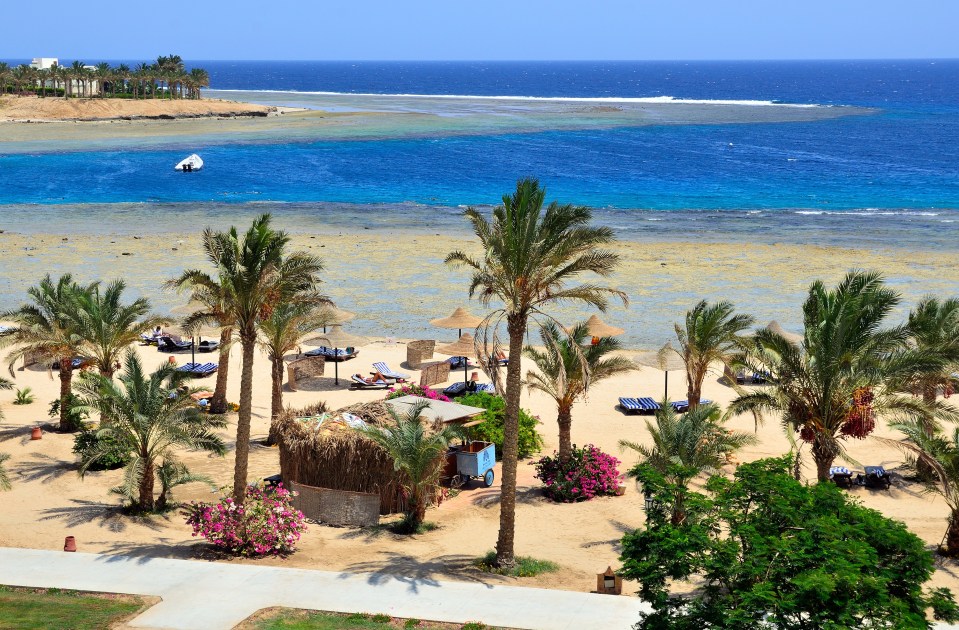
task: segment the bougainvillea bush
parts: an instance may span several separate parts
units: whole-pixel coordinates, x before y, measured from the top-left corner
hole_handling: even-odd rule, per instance
[[[265,489],[252,485],[247,487],[244,505],[238,505],[228,496],[215,503],[192,502],[185,510],[187,524],[193,526],[193,536],[201,535],[215,546],[238,555],[251,556],[280,555],[292,553],[301,534],[306,528],[304,514],[292,506],[293,494],[279,485],[274,488]]]
[[[415,384],[402,384],[398,387],[391,387],[388,391],[386,398],[388,400],[405,396],[410,395],[437,401],[449,402],[450,398],[439,392],[426,387],[422,387]]]
[[[558,502],[573,502],[589,500],[597,496],[606,496],[615,495],[617,490],[622,484],[623,475],[618,470],[619,460],[591,444],[581,448],[573,447],[571,456],[565,463],[555,456],[546,456],[533,463],[536,468],[536,477],[544,483],[546,496]]]

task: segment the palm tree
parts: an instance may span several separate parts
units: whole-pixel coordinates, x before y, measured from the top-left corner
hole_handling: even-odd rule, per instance
[[[97,64],[92,72],[96,78],[98,86],[99,96],[102,99],[106,93],[106,84],[113,81],[114,75],[109,63],[102,62]]]
[[[26,64],[21,64],[12,69],[12,78],[18,98],[21,95],[24,83],[29,83],[31,79],[33,71],[33,68]]]
[[[692,408],[685,414],[678,414],[668,400],[664,400],[655,417],[655,425],[647,419],[646,426],[654,444],[650,446],[626,440],[619,440],[620,447],[632,449],[640,454],[642,460],[629,472],[633,477],[641,464],[647,463],[673,483],[685,490],[692,479],[703,473],[714,474],[724,464],[735,451],[756,441],[755,436],[746,433],[734,432],[725,428],[720,408],[713,402]],[[686,517],[682,491],[674,497],[672,519],[674,525],[682,524]]]
[[[94,360],[100,373],[110,378],[118,364],[121,353],[131,345],[139,340],[141,335],[153,329],[166,319],[150,315],[150,301],[145,298],[139,298],[130,304],[123,304],[121,300],[125,285],[124,280],[115,280],[109,284],[101,294],[100,286],[94,286],[92,291],[79,296],[76,310],[78,335],[82,338],[81,354]]]
[[[72,361],[80,353],[84,340],[78,326],[77,305],[79,296],[92,292],[95,285],[82,286],[74,282],[70,274],[64,274],[55,283],[48,274],[36,287],[31,287],[27,292],[31,302],[0,315],[2,319],[12,321],[16,326],[11,333],[0,338],[0,346],[16,346],[15,350],[7,356],[12,374],[14,362],[28,355],[59,363],[60,393],[60,431],[73,431],[70,413],[73,368]]]
[[[424,520],[428,500],[435,489],[441,472],[443,458],[451,441],[463,435],[462,429],[456,425],[442,425],[431,431],[427,430],[421,418],[422,412],[430,405],[427,400],[412,406],[404,416],[400,416],[392,408],[386,407],[396,424],[392,427],[381,427],[371,426],[361,429],[362,433],[385,450],[393,460],[395,469],[403,473],[406,480],[405,490],[410,494],[403,529],[409,533],[416,533]]]
[[[315,294],[311,297],[317,301],[312,303],[298,299],[292,302],[284,302],[277,305],[267,318],[259,320],[260,344],[271,363],[272,394],[271,399],[271,427],[267,443],[271,445],[276,442],[274,422],[283,410],[282,387],[284,372],[284,356],[298,347],[304,337],[321,327],[329,323],[329,311],[320,311],[319,306],[332,304],[327,298]]]
[[[6,470],[5,463],[10,457],[10,455],[5,453],[0,453],[0,490],[9,490],[11,487],[9,476]],[[12,389],[12,383],[4,378],[0,378],[0,389]],[[3,417],[2,411],[0,411],[0,419],[4,418]]]
[[[611,228],[589,226],[593,214],[588,208],[552,203],[543,211],[545,192],[534,178],[518,181],[514,195],[503,195],[503,205],[494,208],[491,223],[476,209],[468,208],[465,214],[479,240],[483,252],[481,258],[474,258],[461,251],[454,251],[446,257],[447,264],[467,266],[474,271],[468,289],[470,297],[477,296],[485,306],[495,299],[503,302],[503,307],[492,312],[484,321],[483,350],[486,355],[490,330],[495,351],[497,327],[505,318],[511,359],[507,367],[501,507],[496,564],[502,568],[515,565],[514,548],[516,475],[518,443],[518,420],[521,389],[523,339],[531,317],[549,317],[542,309],[557,303],[569,301],[588,304],[606,312],[608,295],[618,297],[627,302],[625,294],[610,288],[590,284],[568,287],[570,281],[587,271],[607,277],[618,263],[618,255],[600,248],[615,239]]]
[[[181,466],[172,448],[183,447],[207,451],[221,455],[226,451],[223,441],[212,429],[221,428],[226,424],[222,419],[202,414],[190,397],[177,391],[188,376],[169,364],[163,364],[148,376],[135,352],[129,351],[125,356],[124,369],[118,383],[107,376],[90,372],[81,375],[78,388],[85,406],[99,413],[101,420],[97,435],[103,437],[110,436],[132,457],[125,470],[122,493],[131,499],[132,504],[140,511],[153,511],[158,501],[154,495],[155,482],[162,468],[167,467],[164,489],[169,490],[170,468]],[[84,474],[89,466],[116,447],[111,445],[92,452],[81,462],[80,475]],[[161,497],[165,504],[166,492]]]
[[[68,70],[68,85],[70,85],[70,90],[71,94],[74,94],[74,88],[78,88],[80,91],[80,95],[83,96],[85,92],[84,88],[85,84],[86,70],[83,62],[75,59]]]
[[[926,478],[925,483],[927,491],[941,495],[950,509],[944,544],[940,549],[941,555],[952,556],[959,555],[959,428],[955,428],[950,437],[937,430],[932,435],[928,434],[924,423],[914,420],[890,423],[890,427],[904,433],[907,439],[898,443],[888,439],[883,441],[896,445],[906,453],[915,457],[917,464],[923,464],[936,473]]]
[[[571,434],[572,408],[575,402],[585,395],[592,384],[613,376],[637,369],[636,364],[628,358],[606,356],[620,348],[618,342],[613,337],[602,337],[592,344],[586,323],[580,323],[569,330],[568,336],[561,333],[559,328],[554,322],[547,322],[539,329],[544,348],[542,351],[527,345],[523,353],[535,363],[539,371],[528,371],[526,377],[528,390],[541,391],[556,402],[559,431],[559,446],[558,457],[563,461],[568,460],[572,453]]]
[[[918,375],[942,372],[945,362],[941,354],[924,349],[908,347],[909,333],[905,326],[881,327],[900,300],[899,294],[886,287],[879,273],[855,271],[849,273],[834,290],[829,290],[819,281],[814,283],[803,306],[805,331],[802,343],[797,345],[768,329],[758,330],[753,343],[748,345],[744,363],[748,369],[769,372],[771,386],[765,390],[741,395],[730,404],[730,413],[752,412],[760,421],[764,412],[779,412],[790,437],[795,430],[802,440],[811,443],[819,481],[827,481],[833,461],[844,453],[843,441],[848,438],[863,439],[874,430],[877,420],[886,417],[933,423],[936,415],[949,419],[959,418],[955,411],[940,404],[931,405],[901,394],[914,384]]]
[[[702,386],[711,364],[718,363],[728,364],[744,342],[740,334],[752,326],[753,317],[742,314],[734,314],[734,305],[726,300],[711,304],[704,300],[696,304],[693,309],[687,312],[685,320],[685,328],[676,323],[674,327],[680,348],[671,350],[681,357],[686,366],[687,388],[687,398],[690,410],[699,405],[701,398]]]
[[[191,89],[190,92],[191,98],[197,99],[201,99],[201,88],[209,87],[210,83],[209,73],[205,70],[200,68],[193,68],[190,72]]]
[[[208,259],[215,266],[223,292],[223,309],[234,323],[242,348],[242,363],[240,405],[237,427],[236,454],[233,495],[237,503],[243,503],[246,488],[252,408],[253,364],[259,322],[270,317],[274,308],[285,301],[302,300],[309,302],[314,291],[322,265],[317,258],[300,252],[285,256],[284,250],[289,241],[287,233],[270,228],[271,216],[266,214],[256,218],[248,231],[241,238],[234,226],[229,232],[215,232],[207,227],[203,234],[203,246]]]
[[[0,62],[0,95],[5,95],[7,92],[7,85],[11,77],[11,70],[7,62]]]

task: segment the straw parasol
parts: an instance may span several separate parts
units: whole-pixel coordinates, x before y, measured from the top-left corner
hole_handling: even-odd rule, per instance
[[[459,336],[462,336],[462,328],[476,328],[482,323],[483,319],[472,314],[462,307],[457,307],[449,317],[434,319],[430,321],[430,325],[446,328],[453,328],[458,329]]]
[[[436,348],[436,352],[452,356],[460,356],[468,358],[478,358],[478,354],[475,346],[475,341],[472,335],[468,333],[463,333],[456,342]],[[464,380],[468,383],[468,361],[464,361]]]
[[[623,334],[625,330],[608,324],[601,320],[598,315],[594,314],[587,320],[587,331],[590,336],[594,338],[609,337],[617,336]]]
[[[803,335],[798,334],[787,331],[775,320],[773,320],[767,325],[767,329],[785,339],[789,342],[795,345],[800,345],[804,339]]]
[[[651,367],[664,371],[665,377],[664,397],[668,397],[668,372],[672,370],[684,370],[686,367],[685,362],[673,347],[669,341],[658,351],[652,351],[640,353],[634,357],[634,361],[642,366]]]
[[[321,309],[321,314],[328,323],[323,327],[323,331],[327,332],[327,325],[341,325],[355,319],[356,315],[357,314],[334,306],[328,306]]]
[[[219,336],[219,328],[215,326],[203,325],[192,331],[188,331],[181,325],[176,325],[168,328],[168,330],[182,337],[190,336],[191,340],[191,362],[195,363],[195,348],[197,343],[205,336]],[[171,309],[171,314],[173,315],[186,317],[207,309],[206,305],[200,302],[192,300],[186,304],[177,306]]]
[[[368,344],[369,340],[365,337],[354,335],[343,330],[341,324],[335,324],[331,326],[329,331],[306,340],[304,343],[314,345],[321,345],[334,348],[334,355],[339,348],[356,347],[362,346]],[[338,361],[334,360],[335,384],[339,385],[338,376]]]

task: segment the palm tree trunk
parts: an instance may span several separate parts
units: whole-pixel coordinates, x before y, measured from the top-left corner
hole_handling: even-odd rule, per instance
[[[946,556],[954,556],[959,555],[959,511],[953,510],[948,519],[948,528],[946,533],[944,545],[940,547],[940,554]]]
[[[698,374],[687,374],[687,399],[688,409],[691,411],[698,407],[701,397],[701,386],[704,375],[702,376]]]
[[[920,480],[927,481],[936,478],[936,473],[926,460],[920,458],[916,463],[916,470],[917,476]],[[926,405],[931,406],[935,404],[937,396],[937,385],[928,383],[923,386],[923,400]],[[929,438],[933,437],[935,429],[931,418],[921,418],[920,423],[923,433]],[[959,552],[959,547],[956,551]]]
[[[499,568],[512,568],[515,564],[514,540],[515,528],[516,483],[518,456],[518,423],[521,388],[521,362],[523,342],[527,324],[526,317],[512,314],[508,319],[509,349],[510,360],[507,366],[506,389],[506,399],[502,469],[500,521],[500,527],[496,549],[497,554],[496,563]]]
[[[60,372],[59,376],[60,380],[60,425],[59,430],[62,432],[68,432],[74,430],[70,417],[70,402],[72,387],[72,358],[60,358]]]
[[[271,446],[277,443],[277,419],[283,410],[283,401],[282,388],[284,367],[284,363],[282,355],[271,357],[271,379],[272,383],[271,408],[271,419],[270,428],[266,444]]]
[[[154,463],[151,461],[144,466],[143,475],[140,481],[138,507],[143,511],[152,511],[154,508],[154,496],[153,496],[155,472],[154,471]]]
[[[410,533],[414,535],[425,520],[426,510],[426,503],[422,488],[420,488],[414,485],[411,492],[410,501],[410,506],[408,516],[408,523],[410,527]]]
[[[229,345],[232,335],[232,328],[226,328],[221,331],[219,343],[219,360],[214,394],[210,402],[210,413],[218,414],[222,414],[226,412],[227,393],[229,362],[230,349]]]
[[[835,455],[833,451],[820,436],[817,436],[812,447],[812,452],[817,471],[817,478],[819,482],[825,482],[829,480],[829,471],[835,459]]]
[[[241,387],[235,453],[235,467],[233,497],[236,504],[243,504],[247,485],[252,409],[253,364],[256,336],[255,331],[248,331],[244,330],[240,336],[242,351]]]
[[[564,462],[568,461],[572,454],[571,433],[571,424],[572,420],[571,409],[561,405],[558,411],[558,415],[557,420],[559,428],[559,449],[558,456],[560,461]]]

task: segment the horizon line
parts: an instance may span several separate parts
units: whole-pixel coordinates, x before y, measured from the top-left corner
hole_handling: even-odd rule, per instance
[[[760,62],[847,62],[944,61],[958,61],[959,56],[953,57],[824,57],[744,58],[724,58],[702,59],[698,58],[650,59],[455,59],[285,59],[275,58],[247,59],[235,58],[192,58],[183,57],[184,61],[247,62],[332,63],[737,63]],[[85,58],[127,61],[142,58],[134,56],[128,57],[112,57],[93,55],[70,56],[66,55],[63,59],[80,60]],[[0,60],[31,59],[36,57],[1,56]]]

